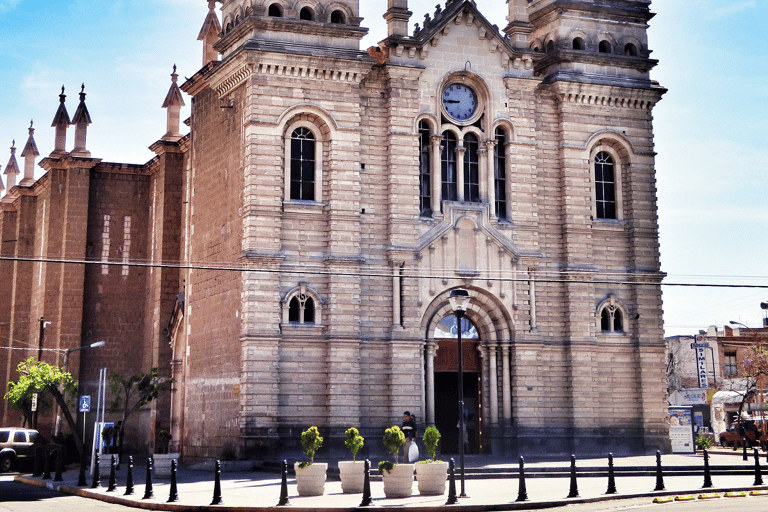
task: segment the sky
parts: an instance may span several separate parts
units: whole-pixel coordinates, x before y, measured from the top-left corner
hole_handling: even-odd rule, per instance
[[[768,0],[653,0],[651,8],[657,15],[649,22],[649,46],[659,63],[650,76],[668,90],[654,112],[661,264],[665,277],[663,288],[665,335],[691,335],[712,325],[722,326],[732,320],[754,327],[762,325],[760,302],[768,302],[768,170],[765,155],[768,112],[768,46],[763,41],[768,29]],[[87,146],[93,157],[109,162],[145,163],[155,155],[147,147],[165,133],[166,115],[161,106],[168,89],[173,65],[177,64],[180,84],[202,66],[202,43],[196,39],[207,12],[207,0],[0,0],[0,161],[0,168],[6,170],[12,139],[16,141],[18,164],[23,173],[21,154],[33,119],[37,145],[43,157],[53,150],[54,129],[50,126],[57,108],[62,84],[66,87],[68,113],[75,114],[81,84],[85,84],[86,102],[94,124],[89,127]],[[385,1],[360,0],[362,26],[370,29],[360,48],[371,47],[386,36]],[[508,5],[502,0],[476,0],[479,10],[493,23],[504,28]],[[434,11],[436,0],[409,1],[412,26]],[[185,96],[182,120],[189,115],[189,98]],[[67,149],[72,148],[74,128],[69,128]]]

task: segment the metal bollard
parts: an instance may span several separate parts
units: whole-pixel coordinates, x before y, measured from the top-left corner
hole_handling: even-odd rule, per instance
[[[111,457],[110,466],[110,473],[108,487],[106,492],[114,492],[116,489],[116,462],[114,453]]]
[[[51,475],[50,462],[50,458],[48,454],[44,454],[44,469],[42,477],[43,480],[49,480],[53,477]]]
[[[179,500],[177,485],[177,463],[175,459],[171,459],[171,479],[169,497],[168,502],[174,502]]]
[[[745,435],[742,441],[743,455],[743,461],[748,461],[747,448],[748,440],[745,432]]]
[[[371,505],[372,501],[370,483],[370,461],[366,458],[364,468],[364,478],[363,495],[362,500],[360,506],[363,507]]]
[[[80,458],[79,471],[77,487],[82,487],[87,485],[85,472],[86,468],[86,462],[84,448],[80,454]]]
[[[608,463],[609,467],[608,468],[609,473],[608,480],[608,486],[606,494],[616,494],[617,490],[615,482],[615,478],[614,465],[613,454],[609,452],[608,457]]]
[[[709,457],[708,450],[704,448],[703,452],[704,458],[704,479],[703,488],[710,488],[714,487],[712,482],[710,469],[709,462]]]
[[[56,450],[57,454],[56,463],[56,468],[54,477],[54,481],[57,482],[63,481],[62,473],[63,473],[64,462],[63,447]]]
[[[142,499],[150,499],[155,497],[153,491],[152,474],[153,460],[151,457],[147,459],[146,473],[145,486],[145,491],[144,495]]]
[[[287,481],[288,465],[286,460],[283,460],[281,470],[281,488],[279,501],[277,506],[284,506],[289,504],[288,492]]]
[[[457,504],[458,500],[456,493],[455,472],[455,463],[453,457],[449,461],[449,494],[445,505]]]
[[[575,455],[572,455],[571,458],[570,481],[570,489],[567,498],[575,498],[579,497],[579,495],[576,478],[576,466]]]
[[[656,456],[657,465],[656,474],[656,486],[653,491],[661,491],[665,490],[663,479],[661,460],[661,453],[657,449]]]
[[[44,446],[37,446],[35,450],[35,454],[33,471],[32,476],[35,477],[41,477],[43,473],[43,460]]]
[[[518,502],[526,501],[529,499],[527,493],[526,485],[525,481],[524,464],[524,457],[520,455],[519,460],[519,485],[518,496],[516,500]]]
[[[755,472],[755,479],[753,485],[757,486],[758,485],[763,485],[763,481],[761,473],[759,458],[759,452],[758,448],[754,448]]]
[[[100,487],[100,457],[98,453],[95,455],[93,471],[92,482],[90,488],[93,489]]]
[[[215,477],[213,498],[210,505],[217,505],[223,503],[221,492],[220,476],[221,470],[221,464],[218,459],[215,464]]]
[[[127,475],[126,486],[126,490],[124,495],[134,495],[133,468],[133,461],[132,456],[129,456],[128,459]]]

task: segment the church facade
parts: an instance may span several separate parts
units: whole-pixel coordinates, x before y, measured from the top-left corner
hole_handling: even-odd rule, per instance
[[[91,386],[98,366],[159,366],[174,378],[171,392],[140,417],[150,443],[159,429],[170,429],[173,445],[188,460],[271,454],[296,448],[301,430],[317,424],[333,453],[348,426],[359,427],[373,454],[384,429],[410,410],[421,426],[438,425],[444,454],[458,451],[458,329],[463,339],[465,445],[469,453],[517,454],[640,453],[667,448],[666,398],[652,119],[652,110],[665,91],[648,76],[653,66],[645,32],[652,15],[649,0],[576,1],[510,0],[507,27],[492,26],[471,0],[450,0],[412,28],[408,0],[389,0],[385,13],[389,35],[377,46],[361,52],[362,29],[357,0],[225,0],[217,14],[213,1],[202,29],[203,67],[179,87],[193,102],[188,135],[179,132],[179,107],[184,101],[174,76],[167,99],[168,133],[152,146],[158,157],[142,166],[103,163],[85,151],[85,129],[90,121],[82,94],[79,115],[56,114],[60,126],[77,125],[75,149],[59,147],[40,163],[48,172],[38,182],[24,180],[3,198],[2,224],[4,275],[14,275],[0,313],[17,332],[36,332],[38,317],[74,320],[51,326],[58,348],[81,347],[103,332],[110,350],[79,351],[80,383]],[[470,304],[459,326],[447,298],[458,287],[469,291]]]

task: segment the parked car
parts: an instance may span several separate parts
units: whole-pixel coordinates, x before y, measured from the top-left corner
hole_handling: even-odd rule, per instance
[[[725,447],[735,447],[733,448],[743,447],[746,438],[747,447],[751,447],[760,444],[761,433],[757,428],[753,420],[746,420],[743,425],[738,422],[731,424],[726,431],[722,432],[719,437],[720,444]]]
[[[46,456],[55,456],[55,450],[63,448],[55,443],[51,443],[35,430],[11,427],[9,428],[0,428],[0,472],[9,472],[11,468],[20,466],[33,460],[38,446],[46,446],[45,450]]]

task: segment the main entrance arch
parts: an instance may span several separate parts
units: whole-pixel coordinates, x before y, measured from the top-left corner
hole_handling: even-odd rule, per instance
[[[510,366],[510,349],[513,337],[511,316],[502,301],[485,289],[469,287],[470,303],[462,325],[462,350],[464,373],[464,408],[467,424],[467,453],[496,452],[501,433],[512,423],[512,412]],[[444,453],[458,453],[458,377],[456,332],[458,328],[448,301],[451,289],[447,289],[438,295],[427,308],[422,323],[426,338],[425,359],[425,385],[426,424],[438,426],[444,438],[441,444]]]

